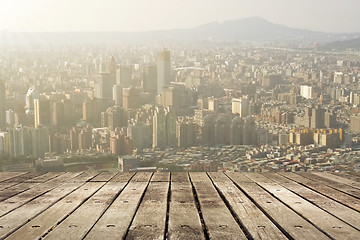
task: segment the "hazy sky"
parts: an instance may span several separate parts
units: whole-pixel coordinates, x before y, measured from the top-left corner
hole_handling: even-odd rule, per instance
[[[6,29],[14,31],[109,31],[113,30],[126,31],[138,31],[160,29],[187,28],[210,22],[230,20],[254,16],[262,17],[272,22],[282,24],[293,27],[330,32],[360,32],[360,23],[359,18],[360,0],[227,0],[0,0],[0,29]]]

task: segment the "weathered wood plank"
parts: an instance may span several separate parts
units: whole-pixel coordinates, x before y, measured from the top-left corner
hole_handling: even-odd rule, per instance
[[[212,239],[247,239],[244,233],[238,224],[233,217],[211,182],[206,173],[190,173],[190,179],[196,191],[197,196],[199,201],[202,213],[209,237]]]
[[[25,182],[38,183],[42,183],[61,175],[65,173],[66,172],[48,172],[44,174],[33,178],[31,179],[26,180]]]
[[[299,215],[291,209],[286,206],[281,202],[274,197],[269,193],[264,190],[258,185],[247,177],[240,173],[226,173],[236,184],[239,187],[251,198],[254,203],[259,207],[275,222],[278,227],[282,229],[282,232],[286,232],[288,236],[294,239],[329,239],[328,237]]]
[[[155,172],[152,177],[151,180],[151,182],[169,182],[170,180],[170,172]]]
[[[189,181],[189,176],[187,172],[175,172],[171,173],[171,182],[183,182],[188,183]]]
[[[327,197],[299,184],[284,177],[278,174],[272,173],[264,173],[263,175],[275,181],[286,188],[307,200],[324,210],[342,220],[360,231],[360,213]]]
[[[94,172],[90,171],[92,172],[79,172],[79,174],[73,178],[71,178],[71,182],[87,182],[94,178],[95,177],[101,173],[99,172]]]
[[[88,181],[91,182],[107,182],[111,180],[115,175],[117,175],[118,172],[101,172],[100,174],[93,178]]]
[[[57,223],[61,221],[82,204],[85,200],[91,196],[102,187],[106,183],[100,182],[89,182],[84,185],[67,196],[49,208],[39,215],[34,218],[19,229],[6,238],[9,239],[38,239],[41,237],[57,225]]]
[[[152,172],[137,172],[132,179],[131,182],[149,182],[153,174]]]
[[[32,183],[33,185],[27,190],[14,196],[7,199],[1,202],[0,203],[0,216],[2,216],[15,209],[30,201],[35,198],[51,190],[52,189],[69,181],[79,173],[65,173],[44,183],[40,184],[36,183]],[[30,183],[26,183],[27,185]]]
[[[47,209],[61,199],[76,189],[80,187],[84,183],[67,183],[57,188],[56,188],[49,192],[20,207],[0,218],[0,239],[4,238],[36,216]]]
[[[296,173],[299,175],[309,179],[313,181],[315,181],[321,184],[324,184],[332,188],[348,194],[353,196],[357,198],[360,198],[360,191],[357,189],[347,185],[321,177],[315,174],[309,173]]]
[[[34,172],[30,172],[28,173],[22,174],[15,177],[11,178],[8,179],[3,181],[4,182],[18,182],[18,183],[27,181],[28,180],[39,176],[45,174],[45,173]]]
[[[171,182],[171,193],[169,213],[168,238],[171,239],[205,239],[204,233],[202,227],[200,218],[192,191],[192,187],[190,183],[188,177],[186,182]],[[180,178],[183,179],[183,174]],[[173,180],[173,175],[171,179]]]
[[[249,198],[237,188],[231,180],[223,173],[217,172],[219,173],[208,173],[210,177],[213,181],[215,185],[223,195],[226,199],[235,213],[237,217],[242,223],[245,227],[253,239],[288,239],[271,221]]]
[[[354,174],[350,174],[342,172],[330,172],[331,174],[345,178],[349,179],[350,180],[357,181],[355,182],[360,182],[360,177]]]
[[[265,189],[287,205],[292,209],[321,229],[325,232],[330,236],[336,239],[356,239],[356,237],[360,236],[360,232],[356,229],[345,223],[318,207],[306,200],[302,198],[280,185],[276,183],[270,179],[264,176],[257,173],[245,173],[246,176],[250,178]]]
[[[2,190],[0,192],[0,202],[5,200],[16,195],[21,193],[31,188],[32,187],[34,187],[34,183],[23,182]]]
[[[27,174],[27,172],[0,172],[0,182],[2,182],[6,180],[8,180],[15,177],[22,175]]]
[[[116,199],[113,203],[99,220],[93,227],[85,238],[86,239],[120,239],[124,238],[128,228],[139,205],[142,197],[149,183],[150,178],[152,174],[150,173],[137,173],[130,182]],[[134,178],[137,176],[139,178]],[[147,181],[143,181],[147,179]]]
[[[104,186],[88,200],[83,204],[73,213],[67,218],[59,225],[47,235],[46,235],[44,239],[82,239],[108,207],[118,195],[127,183],[128,182],[109,182]]]
[[[151,182],[148,187],[146,191],[143,199],[138,210],[130,227],[127,234],[126,239],[164,239],[165,233],[165,228],[167,208],[167,198],[169,186],[169,182]]]
[[[334,200],[335,200],[355,210],[360,211],[360,200],[354,197],[330,187],[326,185],[310,179],[306,178],[294,173],[277,173],[302,185],[307,187]]]
[[[360,190],[360,183],[358,182],[353,181],[346,178],[345,178],[338,176],[325,172],[313,172],[313,174],[315,174],[326,179],[328,179],[332,181],[339,182],[337,183],[345,184],[354,188],[356,188]]]
[[[9,182],[7,183],[0,183],[0,191],[13,186],[17,185],[19,183],[13,182]]]
[[[128,182],[130,178],[131,179],[135,174],[135,172],[121,172],[119,173],[114,177],[109,181],[111,182]]]

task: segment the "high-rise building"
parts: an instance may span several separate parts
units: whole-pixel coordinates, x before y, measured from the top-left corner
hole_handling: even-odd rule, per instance
[[[197,132],[197,128],[198,128],[193,119],[182,118],[177,121],[176,126],[176,128],[177,146],[182,148],[186,148],[190,147],[195,146],[196,142]]]
[[[301,85],[300,88],[300,95],[305,98],[307,99],[311,99],[312,97],[312,87],[310,86],[305,85]]]
[[[153,118],[153,147],[156,148],[161,148],[163,149],[167,147],[176,146],[176,117],[175,112],[169,109],[165,109],[159,108],[155,111]]]
[[[34,122],[35,127],[38,127],[40,125],[46,126],[50,126],[51,120],[50,101],[43,96],[39,97],[41,98],[35,99],[34,100],[34,114],[35,124]]]
[[[131,77],[132,79],[131,66],[129,65],[120,65],[116,70],[116,84],[119,85],[123,85],[124,87],[128,87],[132,86],[132,82]]]
[[[171,81],[171,66],[170,55],[170,51],[166,50],[164,50],[159,52],[158,51],[157,60],[157,94],[160,94],[162,90],[163,87],[169,85]]]
[[[229,145],[230,143],[230,117],[224,114],[220,114],[216,119],[214,127],[214,132],[215,144],[218,145]]]
[[[31,135],[30,128],[26,127],[19,127],[17,128],[10,128],[9,131],[9,145],[10,155],[14,156],[27,155],[31,155],[32,151],[31,150]]]
[[[29,111],[33,112],[34,110],[34,99],[38,99],[39,97],[39,93],[37,89],[35,88],[29,88],[26,95],[26,109]]]
[[[350,131],[355,134],[359,134],[360,132],[360,116],[351,116],[350,119]]]
[[[202,144],[207,146],[211,146],[215,144],[215,130],[214,128],[216,115],[214,114],[208,114],[203,118],[203,122],[201,126],[201,142]]]
[[[100,99],[113,99],[113,87],[115,84],[113,75],[109,73],[101,73],[103,74],[99,74],[97,78],[96,91],[96,97]]]
[[[131,124],[130,124],[127,129],[127,134],[133,141],[134,148],[140,150],[147,148],[151,148],[152,144],[152,130],[150,125],[140,122],[136,122]]]
[[[32,152],[33,156],[38,157],[44,157],[45,153],[49,152],[49,131],[48,127],[39,125],[35,128],[31,128],[31,140]]]
[[[124,109],[118,106],[114,106],[107,109],[106,112],[101,113],[104,115],[102,122],[102,127],[107,127],[111,130],[115,130],[115,128],[127,127],[127,117],[125,112]]]
[[[145,66],[143,69],[143,89],[144,91],[152,94],[156,94],[157,92],[157,68],[158,67],[149,65],[150,66]]]
[[[113,88],[113,99],[115,103],[115,105],[119,106],[123,106],[123,90],[124,86],[122,85],[114,85]]]
[[[0,80],[0,129],[5,130],[6,126],[6,117],[5,113],[6,109],[5,103],[6,104],[5,90],[5,86],[4,82]]]
[[[233,118],[231,123],[230,142],[231,145],[241,145],[243,144],[244,128],[244,123],[243,119],[237,116],[238,117]]]
[[[248,116],[249,110],[248,112],[249,108],[248,103],[248,99],[244,98],[233,98],[232,101],[232,113],[235,114],[239,114],[240,117],[244,117]]]
[[[138,108],[140,105],[140,92],[138,88],[124,88],[123,91],[123,107],[125,110],[134,109]]]
[[[217,112],[219,107],[219,103],[218,99],[211,97],[209,98],[208,99],[208,110],[210,111]]]

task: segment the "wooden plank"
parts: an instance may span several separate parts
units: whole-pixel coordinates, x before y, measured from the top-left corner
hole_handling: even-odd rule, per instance
[[[15,177],[26,174],[28,172],[0,172],[0,182],[2,182],[6,180],[8,180]]]
[[[70,181],[72,177],[74,177],[79,174],[77,173],[65,173],[44,183],[40,184],[37,184],[31,183],[35,185],[25,191],[7,199],[1,202],[0,203],[0,216],[2,216],[26,203],[39,196],[62,184],[66,183],[66,181]],[[28,184],[30,183],[25,183]]]
[[[354,197],[330,187],[316,181],[306,178],[294,173],[277,173],[298,183],[311,189],[330,198],[343,204],[355,210],[360,211],[360,200]]]
[[[80,172],[79,175],[71,179],[72,182],[87,182],[94,178],[95,177],[101,173],[99,172],[91,172],[85,171],[87,172]]]
[[[171,181],[171,192],[169,212],[168,239],[173,239],[206,239],[205,238],[200,218],[192,191],[192,187],[187,174],[187,181],[177,181],[173,182],[174,178],[174,173],[172,173]],[[185,180],[184,173],[176,174],[175,180]]]
[[[142,197],[149,183],[150,178],[153,173],[140,173],[142,174],[137,173],[130,182],[116,199],[113,203],[99,220],[93,227],[85,238],[86,239],[120,239],[124,238],[128,228],[139,205]],[[139,180],[145,180],[146,175],[148,180],[148,181],[136,181]],[[141,178],[133,179],[137,176]]]
[[[210,239],[247,239],[244,233],[236,221],[233,217],[211,182],[206,173],[190,173],[190,179],[196,191],[200,206],[202,214],[207,230]]]
[[[240,173],[226,173],[236,184],[239,187],[246,193],[247,197],[251,198],[252,202],[256,203],[257,206],[262,209],[263,212],[266,212],[267,216],[273,220],[279,228],[289,236],[289,238],[298,239],[329,239],[328,237],[299,215],[291,209],[286,206],[281,202],[274,197],[269,193],[265,191],[258,185],[254,182]]]
[[[44,174],[25,181],[25,182],[38,183],[42,183],[61,175],[65,173],[66,172],[48,172]]]
[[[175,172],[171,173],[171,182],[183,182],[188,183],[189,181],[189,176],[187,172]]]
[[[101,172],[100,174],[88,181],[93,182],[107,182],[114,177],[117,173],[118,172]]]
[[[34,172],[31,172],[27,173],[11,178],[8,179],[2,182],[18,182],[18,183],[27,181],[28,180],[39,176],[44,174],[46,173]]]
[[[354,188],[356,188],[360,190],[360,183],[338,176],[325,172],[311,172],[314,174],[319,176],[330,180],[333,181],[343,184],[345,184]]]
[[[23,182],[2,190],[0,192],[0,202],[5,200],[16,195],[21,193],[29,189],[34,186],[34,183],[24,182]]]
[[[151,180],[151,182],[169,182],[170,180],[170,172],[155,172],[152,177]]]
[[[245,227],[253,239],[288,239],[271,221],[249,198],[237,188],[231,180],[223,173],[218,172],[216,173],[208,173],[210,177],[213,181],[215,185],[227,200],[232,209]]]
[[[0,191],[13,186],[19,184],[15,182],[9,182],[7,183],[0,183]]]
[[[321,184],[323,184],[328,186],[339,191],[346,193],[353,196],[357,198],[360,198],[360,191],[357,189],[341,183],[324,178],[319,176],[315,174],[309,173],[296,173],[299,175],[309,179],[313,181],[315,181]]]
[[[331,214],[344,221],[350,225],[360,231],[360,213],[337,202],[327,197],[299,184],[284,177],[278,174],[272,173],[264,173],[263,175],[275,181],[286,188],[312,203]]]
[[[0,239],[4,238],[20,227],[39,214],[76,189],[80,187],[84,183],[67,183],[55,189],[22,206],[0,218]]]
[[[151,182],[146,190],[145,195],[130,227],[127,234],[126,239],[164,239],[165,233],[165,229],[167,209],[167,198],[169,187],[169,182]]]
[[[111,182],[128,182],[130,178],[131,179],[135,174],[135,172],[121,172],[119,173],[114,177],[109,181]]]
[[[331,237],[337,239],[355,239],[360,236],[360,232],[356,229],[347,224],[318,207],[306,200],[302,198],[280,185],[260,174],[256,173],[243,173],[248,177],[279,199],[292,209],[311,222],[316,226],[321,229],[325,232]]]
[[[356,175],[352,174],[350,174],[342,172],[330,172],[331,174],[345,178],[358,182],[360,182],[360,177]]]
[[[67,196],[27,223],[19,229],[6,238],[9,239],[38,239],[40,238],[49,231],[70,214],[82,204],[85,200],[91,196],[102,187],[106,183],[100,182],[89,182],[84,185]]]
[[[104,186],[88,200],[78,208],[78,209],[62,222],[53,230],[49,232],[50,233],[43,238],[45,239],[82,239],[91,228],[101,216],[105,211],[108,207],[118,195],[127,183],[128,182],[109,182]]]
[[[149,182],[153,174],[152,172],[137,172],[134,176],[131,181],[134,182]]]

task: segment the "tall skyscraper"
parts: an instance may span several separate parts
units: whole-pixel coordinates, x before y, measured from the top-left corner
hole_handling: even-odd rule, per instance
[[[0,80],[0,129],[5,130],[6,124],[6,112],[5,101],[5,87],[4,82]]]
[[[168,109],[163,110],[165,109],[158,108],[155,112],[155,113],[153,117],[153,147],[156,148],[160,148],[164,149],[164,148],[172,146],[176,146],[176,117],[175,112]]]
[[[50,102],[49,100],[43,97],[42,97],[38,99],[34,99],[34,112],[35,124],[34,122],[35,127],[39,126],[40,125],[46,126],[50,126],[51,119]]]
[[[170,55],[170,51],[166,50],[164,50],[159,52],[158,51],[157,60],[157,94],[160,94],[162,90],[163,87],[170,84],[171,80],[171,66]]]
[[[132,86],[131,76],[132,74],[131,70],[131,66],[129,65],[120,65],[120,67],[116,69],[116,84],[121,85],[125,86],[123,87],[128,87]]]
[[[96,88],[96,97],[102,99],[113,99],[113,87],[115,83],[114,80],[113,75],[109,73],[103,73],[98,76]]]
[[[149,65],[150,66],[145,66],[143,70],[143,89],[144,91],[152,94],[156,94],[157,92],[157,68],[158,67]]]
[[[193,119],[188,119],[182,118],[177,121],[176,126],[176,131],[177,141],[178,147],[185,148],[195,146],[196,142],[197,128],[198,128]]]
[[[49,152],[49,131],[48,127],[43,126],[39,126],[35,128],[31,128],[31,138],[32,150],[32,154],[37,157],[44,157],[45,153]]]
[[[248,100],[245,98],[233,98],[232,101],[232,113],[235,114],[239,114],[240,117],[245,117],[247,116],[249,111],[248,110]]]

